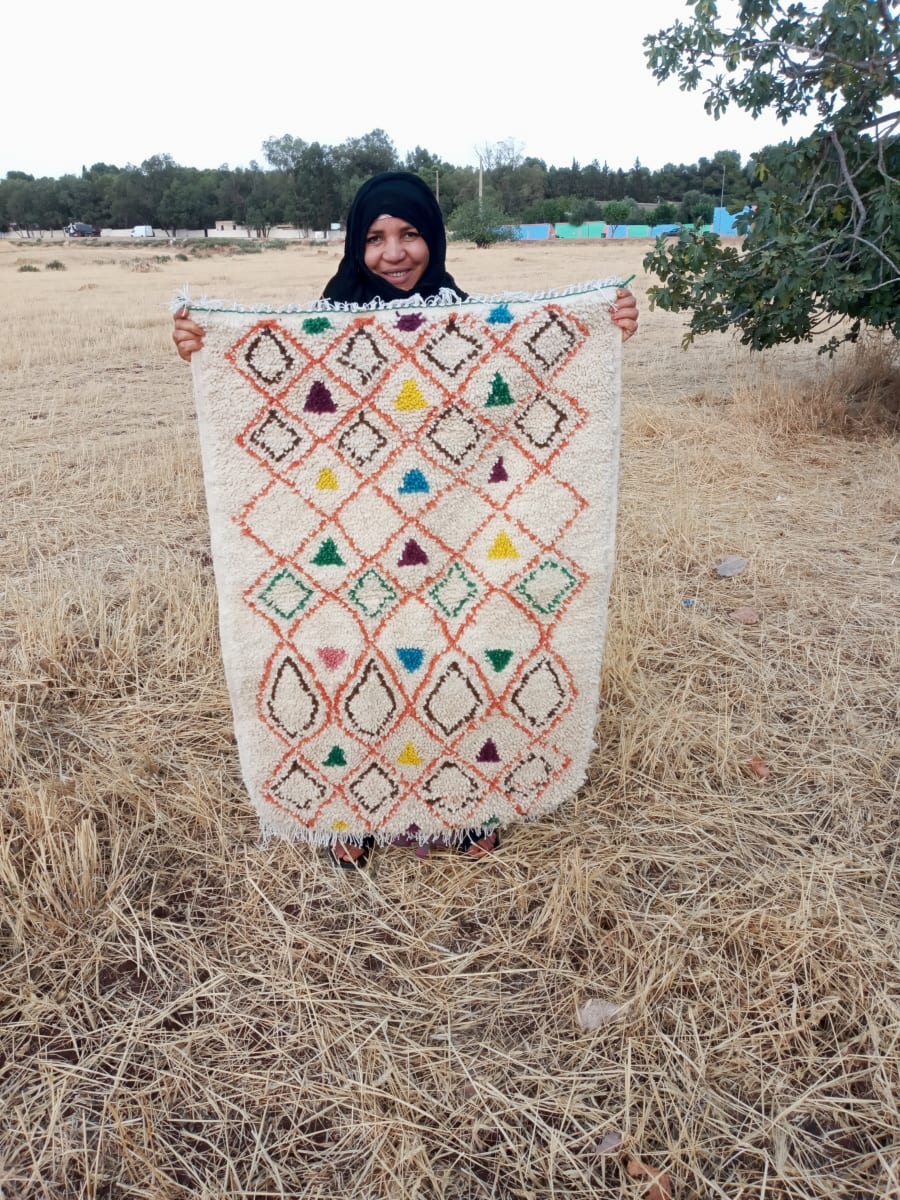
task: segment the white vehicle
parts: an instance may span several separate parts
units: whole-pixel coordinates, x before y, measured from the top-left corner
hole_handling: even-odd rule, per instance
[[[137,225],[132,228],[131,235],[134,238],[153,238],[155,235],[153,227],[148,225]]]

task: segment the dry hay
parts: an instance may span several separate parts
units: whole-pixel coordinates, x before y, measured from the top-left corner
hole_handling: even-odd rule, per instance
[[[752,361],[723,338],[681,354],[678,319],[650,312],[627,351],[619,564],[611,605],[600,741],[590,785],[556,819],[515,831],[490,862],[382,851],[368,876],[351,879],[303,846],[261,847],[238,778],[222,676],[188,373],[173,355],[161,301],[187,277],[209,294],[284,298],[311,294],[326,272],[316,251],[167,265],[155,276],[103,272],[71,247],[65,275],[18,276],[13,256],[0,253],[4,386],[2,725],[0,1180],[5,1198],[406,1198],[647,1197],[649,1178],[625,1171],[630,1156],[669,1173],[675,1200],[869,1200],[898,1195],[900,1127],[897,856],[900,478],[896,443],[884,430],[839,438],[795,397],[832,369],[803,347]],[[637,268],[640,249],[560,246],[452,252],[451,270],[470,287],[548,285]],[[713,566],[729,553],[748,558],[747,570],[723,580]],[[760,401],[796,384],[788,418]],[[760,614],[753,626],[728,618],[743,606]]]

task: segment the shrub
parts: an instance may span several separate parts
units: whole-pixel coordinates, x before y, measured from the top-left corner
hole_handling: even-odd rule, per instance
[[[181,252],[179,252],[174,256],[176,261],[185,262],[190,261],[189,256]]]
[[[46,264],[46,270],[53,270],[55,271],[66,270],[65,264],[59,260],[55,259],[50,261]]]
[[[38,272],[40,269],[32,264],[22,264],[18,269],[19,273],[26,272]]]
[[[736,391],[735,399],[755,423],[781,438],[827,432],[854,438],[900,433],[900,350],[896,339],[886,333],[874,331],[856,343],[851,353],[831,371],[821,371],[812,380],[796,382],[773,378],[767,387],[741,385]]]
[[[497,207],[487,201],[480,205],[476,199],[464,203],[454,210],[450,219],[453,240],[473,241],[478,248],[485,248],[497,242],[515,240],[516,234],[509,224],[508,219]]]

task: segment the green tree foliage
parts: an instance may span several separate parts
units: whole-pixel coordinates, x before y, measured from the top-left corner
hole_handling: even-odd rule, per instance
[[[694,188],[685,193],[677,210],[677,220],[698,226],[708,225],[712,223],[715,207],[718,202],[717,198],[704,194]]]
[[[603,219],[603,209],[598,201],[591,199],[575,199],[565,218],[573,225],[579,226],[587,222],[599,221]]]
[[[623,199],[621,200],[613,200],[607,203],[603,209],[603,218],[609,226],[614,226],[623,225],[627,223],[630,214],[632,210],[632,204],[628,201]]]
[[[692,311],[687,342],[699,333],[738,327],[743,342],[757,349],[788,341],[808,340],[845,318],[851,318],[823,349],[857,337],[862,323],[900,333],[900,109],[900,29],[895,0],[827,0],[815,6],[771,0],[742,0],[734,25],[720,18],[715,0],[690,0],[695,15],[645,39],[647,58],[657,79],[676,78],[687,91],[706,86],[705,109],[716,118],[732,104],[755,115],[771,109],[784,121],[794,114],[816,114],[812,135],[762,151],[755,164],[754,208],[738,219],[744,240],[740,252],[709,233],[665,245],[661,242],[643,261],[662,281],[650,291],[651,301],[671,311]]]
[[[497,242],[515,240],[515,231],[510,227],[509,220],[496,205],[488,201],[480,204],[478,200],[470,200],[460,205],[453,213],[451,224],[451,235],[453,240],[472,241],[478,248],[485,248]]]
[[[675,204],[667,201],[662,201],[648,214],[648,223],[652,226],[658,225],[673,224],[677,218],[677,208]]]

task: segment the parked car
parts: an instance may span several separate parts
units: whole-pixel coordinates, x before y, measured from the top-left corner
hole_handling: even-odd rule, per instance
[[[102,234],[99,227],[85,223],[77,222],[73,222],[65,227],[65,232],[68,236],[77,238],[86,237],[98,237]]]
[[[153,238],[155,235],[153,227],[148,225],[135,225],[131,232],[131,236],[135,238]]]

